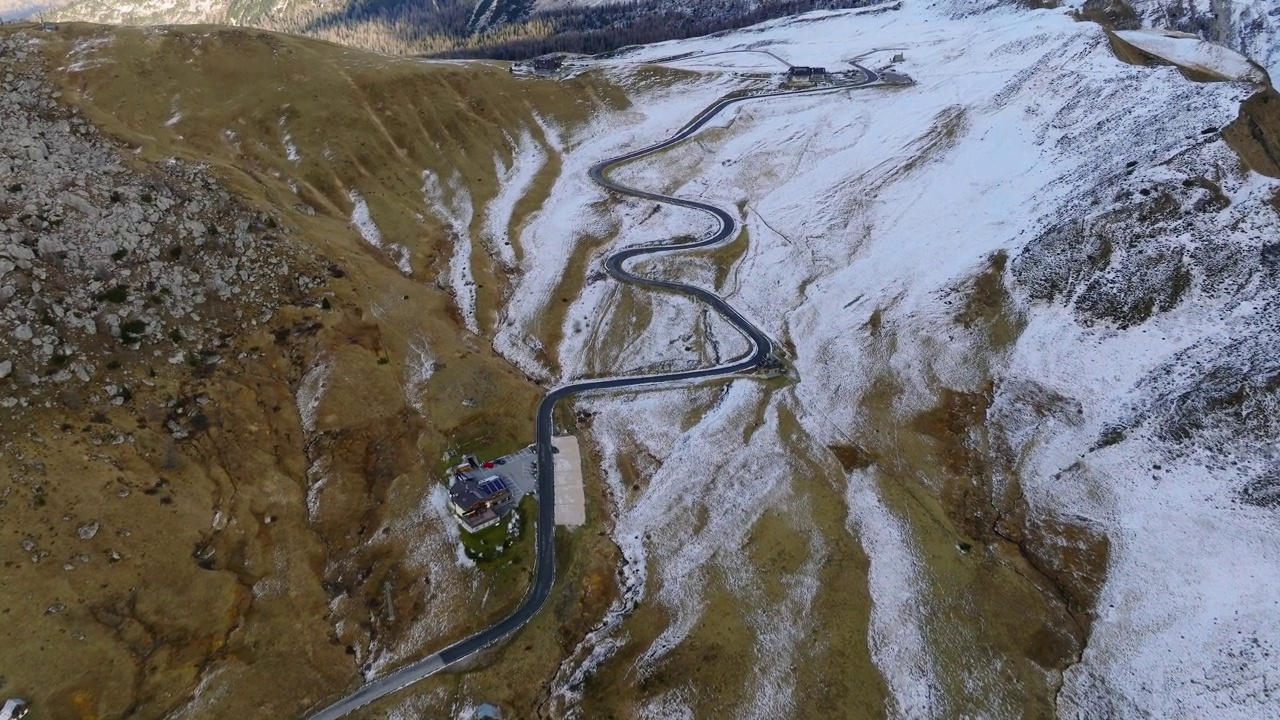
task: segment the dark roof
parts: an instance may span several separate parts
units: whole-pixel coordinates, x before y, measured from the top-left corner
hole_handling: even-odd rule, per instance
[[[794,66],[789,69],[789,76],[796,76],[821,75],[826,75],[826,69],[821,67],[798,66]]]
[[[485,496],[480,490],[478,484],[472,480],[461,480],[450,487],[450,497],[452,502],[465,512],[470,510],[484,502]]]
[[[473,531],[490,522],[496,519],[499,516],[491,509],[486,508],[479,512],[464,516],[460,519]]]
[[[478,506],[495,499],[504,493],[509,493],[507,482],[499,476],[495,476],[480,482],[470,479],[464,479],[454,483],[449,489],[451,501],[465,512],[469,512]]]

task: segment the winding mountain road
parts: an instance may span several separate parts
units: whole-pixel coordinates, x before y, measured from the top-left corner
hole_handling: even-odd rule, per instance
[[[608,256],[604,265],[611,276],[624,283],[688,295],[711,306],[749,339],[751,351],[736,359],[713,367],[652,375],[606,378],[575,382],[550,390],[538,406],[536,420],[536,446],[538,462],[538,515],[536,523],[536,557],[533,582],[522,602],[507,617],[435,654],[369,682],[346,697],[310,716],[310,720],[334,720],[463,660],[515,633],[538,613],[551,592],[555,575],[554,536],[554,494],[552,442],[553,411],[557,403],[566,397],[594,391],[683,382],[741,373],[774,364],[773,341],[729,304],[708,290],[680,283],[643,277],[628,272],[623,265],[631,258],[670,251],[681,251],[713,246],[737,236],[739,224],[732,214],[714,205],[663,195],[625,186],[609,178],[607,172],[614,167],[666,149],[689,138],[725,109],[746,101],[805,94],[827,93],[870,85],[879,81],[876,72],[856,64],[855,76],[839,84],[796,90],[779,90],[723,98],[702,111],[677,132],[662,142],[597,163],[588,171],[592,180],[604,188],[621,194],[706,212],[719,223],[719,229],[695,242],[631,247]]]

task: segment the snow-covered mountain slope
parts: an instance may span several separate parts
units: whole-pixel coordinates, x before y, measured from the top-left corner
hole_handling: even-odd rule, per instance
[[[1265,67],[1274,76],[1280,71],[1280,8],[1271,0],[1176,0],[1169,2],[1162,0],[1131,0],[1145,26],[1170,29],[1197,34],[1206,39],[1238,50]]]
[[[734,355],[743,345],[688,301],[619,288],[599,267],[607,249],[705,229],[705,218],[649,203],[605,198],[584,178],[591,161],[665,137],[714,98],[751,81],[725,69],[761,73],[770,60],[756,53],[687,59],[664,75],[636,65],[688,53],[767,49],[796,64],[885,67],[894,55],[918,84],[742,104],[687,144],[617,172],[630,184],[738,208],[747,230],[724,250],[651,262],[651,271],[716,287],[789,349],[797,381],[785,385],[744,379],[705,387],[586,398],[577,406],[599,451],[618,519],[613,534],[626,556],[624,593],[609,617],[560,669],[556,712],[581,715],[780,717],[886,711],[897,717],[1275,716],[1280,658],[1275,439],[1280,366],[1277,360],[1277,182],[1247,170],[1221,136],[1254,86],[1192,83],[1172,68],[1138,68],[1115,59],[1101,28],[1057,12],[906,2],[864,11],[815,13],[710,38],[637,48],[603,68],[631,91],[632,109],[564,139],[565,165],[541,210],[516,235],[524,258],[498,326],[495,346],[533,375],[555,379],[681,366]],[[569,260],[585,250],[594,258],[584,269]]]
[[[1249,82],[1263,85],[1271,83],[1265,70],[1238,52],[1188,33],[1168,30],[1121,30],[1114,33],[1115,40],[1127,45],[1154,61],[1171,64],[1182,68],[1190,73],[1189,78],[1197,80],[1223,80]]]
[[[62,3],[47,3],[36,0],[0,0],[0,21],[7,21],[25,17],[34,17],[47,10],[57,6]]]

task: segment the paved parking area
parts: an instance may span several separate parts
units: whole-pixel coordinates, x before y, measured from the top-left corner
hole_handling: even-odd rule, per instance
[[[552,443],[556,451],[554,457],[556,524],[574,527],[585,524],[585,499],[583,485],[583,475],[580,448],[576,437],[570,435],[553,437]],[[501,463],[495,460],[493,468],[483,468],[471,474],[481,481],[500,474],[509,480],[513,496],[511,502],[513,507],[525,495],[537,496],[536,452],[531,446],[501,458]]]
[[[473,474],[478,478],[483,479],[496,475],[502,475],[511,481],[513,497],[513,502],[517,503],[526,494],[537,495],[536,466],[536,454],[531,446],[501,458],[502,463],[495,462],[495,467],[487,469],[481,469]]]
[[[573,527],[584,525],[585,521],[585,501],[581,455],[578,440],[574,435],[555,437],[551,440],[557,451],[554,457],[555,505],[555,524]]]

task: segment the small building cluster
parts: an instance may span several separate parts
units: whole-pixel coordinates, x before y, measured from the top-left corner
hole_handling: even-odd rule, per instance
[[[465,461],[452,469],[452,480],[449,490],[451,508],[458,523],[465,531],[474,533],[494,525],[516,505],[515,487],[511,480],[495,470],[496,464],[492,462],[481,463],[473,456],[467,456]]]
[[[534,75],[546,77],[552,77],[557,75],[564,69],[565,59],[563,55],[544,55],[528,60],[515,62],[510,66],[510,70],[513,74]]]
[[[826,69],[822,67],[794,66],[789,68],[786,81],[788,85],[795,86],[810,86],[830,81],[830,76]]]

